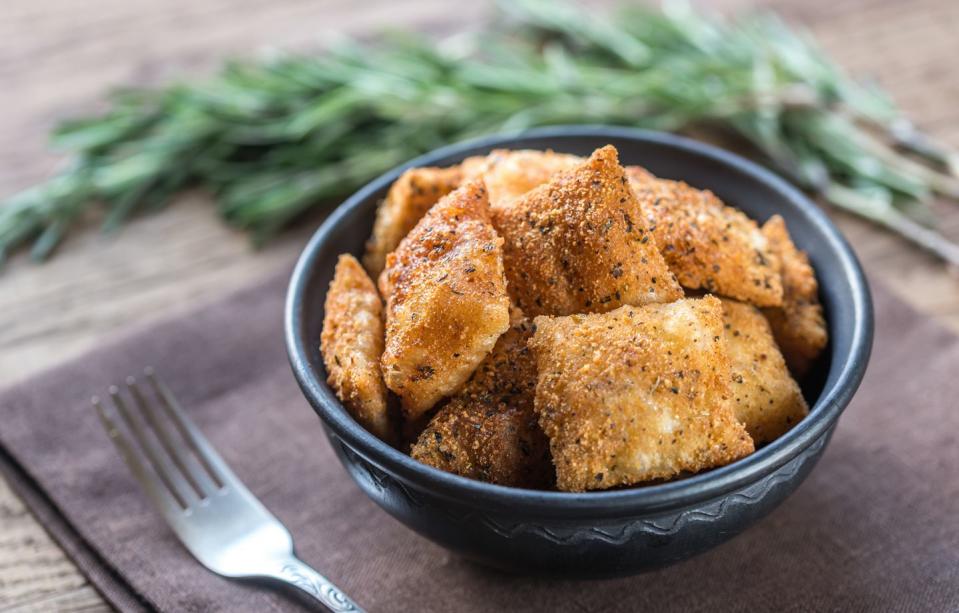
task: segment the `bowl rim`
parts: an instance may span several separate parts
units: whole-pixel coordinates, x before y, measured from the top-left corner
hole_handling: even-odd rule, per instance
[[[444,146],[396,167],[363,186],[333,211],[312,237],[301,254],[291,276],[285,308],[285,337],[289,359],[297,383],[327,428],[356,453],[379,468],[439,497],[499,509],[568,517],[586,512],[598,515],[628,512],[642,513],[685,506],[724,495],[758,479],[784,465],[829,432],[855,392],[865,372],[873,340],[874,318],[871,297],[865,275],[848,242],[818,206],[799,190],[774,173],[738,155],[709,144],[673,134],[626,127],[603,125],[564,125],[490,135]],[[303,305],[310,275],[322,245],[336,232],[339,221],[410,167],[430,165],[439,160],[479,148],[509,147],[517,139],[555,137],[612,138],[642,141],[675,148],[709,158],[775,190],[798,207],[838,256],[835,262],[850,285],[853,304],[853,326],[850,351],[832,385],[824,388],[808,416],[780,438],[738,461],[676,481],[627,489],[583,492],[539,491],[487,483],[448,473],[419,462],[376,438],[353,419],[309,362],[310,346],[319,339],[305,339],[305,314]]]

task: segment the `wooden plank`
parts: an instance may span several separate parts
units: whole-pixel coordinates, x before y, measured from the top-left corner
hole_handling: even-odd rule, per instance
[[[53,171],[60,159],[45,148],[45,135],[57,119],[100,108],[103,91],[119,85],[158,83],[211,71],[226,55],[251,53],[265,44],[301,50],[343,32],[364,33],[395,24],[429,29],[452,22],[474,28],[489,10],[479,3],[459,3],[454,15],[443,0],[416,0],[400,5],[388,0],[366,1],[360,11],[351,0],[285,0],[266,3],[253,0],[144,0],[134,3],[117,0],[5,0],[0,31],[0,103],[5,119],[0,125],[0,196],[27,186]],[[289,261],[318,220],[311,219],[263,252],[254,255],[244,237],[218,224],[204,195],[192,193],[163,215],[138,220],[116,237],[87,233],[69,239],[62,256],[38,267],[19,258],[0,278],[0,384],[8,383],[87,350],[119,330],[139,326],[218,297]],[[830,54],[855,74],[874,75],[917,120],[937,136],[959,146],[959,80],[952,65],[958,53],[959,3],[937,0],[903,3],[892,0],[776,0],[765,3],[810,28]],[[22,611],[101,611],[109,609],[0,479],[0,609]],[[875,278],[882,279],[913,305],[959,330],[959,283],[945,268],[898,239],[848,215],[832,213]],[[959,240],[959,206],[939,204],[945,230]],[[751,5],[751,0],[722,0],[722,9]]]
[[[105,602],[97,591],[90,584],[75,588],[65,588],[52,592],[48,595],[32,600],[27,600],[4,611],[8,613],[49,613],[54,611],[58,613],[110,613],[113,609]]]
[[[33,603],[39,605],[51,598],[81,590],[89,591],[86,581],[29,513],[20,500],[12,493],[4,480],[0,479],[0,557],[0,610],[5,610],[15,605]]]

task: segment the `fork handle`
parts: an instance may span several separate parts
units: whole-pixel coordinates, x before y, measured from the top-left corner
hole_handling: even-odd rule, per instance
[[[328,579],[294,556],[281,560],[278,570],[270,576],[276,579],[300,589],[333,612],[365,613],[363,609],[354,602]]]

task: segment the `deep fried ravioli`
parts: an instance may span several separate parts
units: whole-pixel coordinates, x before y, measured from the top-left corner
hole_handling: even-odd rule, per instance
[[[624,167],[628,179],[631,183],[635,182],[639,182],[656,180],[656,176],[641,166],[632,165]]]
[[[532,336],[532,326],[528,320],[520,319],[497,342],[491,353],[485,358],[463,390],[455,396],[437,413],[412,449],[411,456],[424,463],[466,477],[503,485],[540,489],[551,486],[554,480],[547,439],[539,425],[533,407],[536,378],[535,364],[526,342]]]
[[[457,166],[447,168],[425,167],[408,169],[391,186],[386,197],[378,208],[371,237],[367,242],[363,262],[370,274],[375,278],[383,271],[387,254],[394,250],[415,225],[438,200],[455,189],[462,181],[462,170]]]
[[[737,419],[745,425],[746,429],[756,444],[771,442],[784,433],[808,414],[808,408],[798,385],[789,373],[782,355],[776,345],[768,322],[756,307],[728,299],[722,299],[725,336],[731,363],[731,390]]]
[[[529,344],[537,360],[538,378],[534,405],[541,425],[549,438],[559,490],[576,491],[599,489],[677,476],[684,472],[695,472],[729,463],[754,451],[753,443],[742,424],[736,420],[729,396],[730,365],[723,336],[722,306],[714,296],[640,307],[626,306],[604,314],[535,318],[536,332]]]
[[[381,300],[371,280],[357,260],[351,255],[345,254],[340,256],[335,269],[335,275],[325,299],[325,314],[321,338],[321,351],[328,374],[328,382],[352,416],[365,427],[381,439],[390,440],[393,436],[387,408],[387,391],[382,378],[379,363],[384,346]]]
[[[529,315],[563,315],[581,312],[609,311],[622,305],[672,301],[682,297],[682,291],[657,249],[618,160],[615,148],[607,146],[595,151],[591,157],[571,170],[556,174],[547,182],[513,201],[510,206],[492,210],[494,225],[505,241],[504,257],[511,298]]]
[[[770,251],[767,240],[755,222],[740,211],[724,205],[712,192],[696,189],[682,182],[659,179],[640,169],[629,172],[630,182],[666,262],[683,287],[703,290],[731,297],[760,306],[781,306],[783,293],[778,259]]]
[[[458,391],[509,325],[509,306],[502,260],[502,240],[490,225],[487,195],[481,180],[471,181],[442,199],[421,220],[388,257],[380,285],[386,299],[386,347],[381,361],[386,385],[401,398],[403,413],[409,419],[414,419],[429,410],[439,400]]]
[[[559,172],[570,170],[584,161],[582,157],[550,151],[522,150],[507,150],[499,149],[491,152],[484,160],[485,164],[481,169],[482,176],[489,192],[490,207],[494,209],[508,206],[517,198],[548,181],[551,177]],[[466,160],[463,165],[464,173],[477,172],[472,165],[471,160]]]
[[[783,302],[782,307],[764,309],[764,313],[771,324],[774,335],[790,369],[796,377],[802,377],[827,344],[828,334],[822,308],[818,298],[818,284],[813,270],[805,253],[797,249],[791,239],[784,220],[776,214],[763,225],[763,232],[769,240],[772,251],[779,257],[782,267]]]

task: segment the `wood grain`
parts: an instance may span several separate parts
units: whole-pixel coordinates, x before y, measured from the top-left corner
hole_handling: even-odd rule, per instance
[[[478,3],[457,3],[455,16],[441,0],[367,1],[359,10],[351,0],[278,0],[270,3],[253,0],[86,0],[5,0],[0,17],[0,88],[0,197],[49,175],[60,160],[45,148],[45,134],[58,119],[99,108],[105,90],[119,85],[164,83],[171,79],[208,73],[227,55],[250,54],[265,45],[304,49],[344,32],[359,34],[398,25],[431,30],[444,27],[479,27],[490,9]],[[204,194],[189,194],[165,214],[138,220],[116,237],[84,232],[63,245],[64,256],[38,267],[18,258],[0,278],[0,384],[12,382],[96,346],[103,338],[214,299],[291,260],[318,220],[309,220],[264,251],[254,254],[244,237],[218,224]],[[959,3],[937,0],[904,3],[893,0],[780,0],[764,3],[809,28],[832,56],[856,75],[873,75],[923,127],[946,142],[959,146],[959,80],[953,61],[959,53]],[[0,611],[101,611],[109,609],[0,479]],[[875,279],[882,279],[909,302],[959,331],[959,281],[939,264],[898,239],[846,214],[832,213]],[[944,232],[959,240],[959,206],[939,203]],[[751,5],[749,0],[723,0],[721,9]]]

